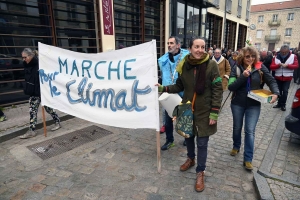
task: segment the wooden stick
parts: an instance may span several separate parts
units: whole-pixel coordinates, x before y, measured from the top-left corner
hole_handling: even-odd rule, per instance
[[[44,136],[47,137],[47,132],[46,125],[45,112],[44,106],[42,106],[42,114],[43,122],[44,132]]]
[[[157,148],[157,163],[158,173],[161,173],[161,153],[160,149],[161,151],[160,146],[160,133],[158,130],[156,133]]]

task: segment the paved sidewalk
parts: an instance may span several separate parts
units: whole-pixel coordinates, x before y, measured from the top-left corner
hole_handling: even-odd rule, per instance
[[[299,175],[300,145],[300,139],[296,136],[287,132],[282,121],[289,111],[283,112],[277,109],[273,109],[271,105],[263,105],[256,132],[254,160],[255,171],[251,172],[246,171],[242,165],[243,157],[243,148],[235,158],[229,155],[232,145],[232,117],[228,99],[223,109],[218,122],[218,132],[210,138],[206,173],[205,177],[206,189],[201,193],[194,192],[194,185],[196,176],[194,167],[186,172],[180,172],[179,167],[186,159],[186,148],[182,146],[183,138],[175,133],[175,147],[161,153],[162,161],[162,173],[157,173],[156,152],[156,131],[145,129],[125,129],[95,124],[76,118],[67,119],[68,115],[60,112],[59,116],[66,117],[62,122],[62,128],[54,132],[48,132],[48,137],[43,137],[43,129],[39,129],[37,137],[26,140],[21,140],[17,137],[5,141],[1,138],[20,130],[26,131],[29,119],[28,108],[26,104],[11,108],[3,111],[8,117],[8,121],[0,123],[0,139],[1,143],[0,148],[0,199],[39,199],[51,200],[64,199],[92,200],[97,199],[211,199],[242,199],[250,200],[262,198],[267,199],[300,199]],[[28,150],[27,146],[63,135],[91,125],[95,125],[111,131],[113,134],[83,145],[67,152],[44,161]],[[290,94],[294,95],[297,85],[291,85]],[[161,134],[161,146],[165,141],[165,134]],[[41,111],[39,113],[39,123],[41,123]],[[50,116],[46,113],[47,119],[50,120]],[[47,121],[48,126],[51,121]],[[50,130],[50,126],[46,128]]]
[[[285,117],[289,114],[292,102],[296,89],[300,87],[300,86],[292,83],[290,88],[288,102],[287,107],[287,111],[282,115],[278,115],[277,111],[278,112],[283,112],[279,110],[274,112],[273,124],[277,127],[274,131],[272,139],[268,145],[268,149],[264,156],[264,158],[257,173],[266,178],[265,184],[259,183],[262,189],[262,197],[266,199],[300,199],[300,137],[297,135],[288,131],[284,126],[284,121]],[[270,193],[265,193],[264,189],[265,190],[269,190],[270,188]]]

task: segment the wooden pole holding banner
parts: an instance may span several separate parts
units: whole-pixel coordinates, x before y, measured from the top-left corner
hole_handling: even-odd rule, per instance
[[[46,121],[45,116],[45,110],[43,105],[42,107],[42,112],[43,124],[44,132],[44,136],[47,137]]]
[[[155,98],[157,99],[156,108],[157,113],[156,111],[157,117],[156,115],[157,124],[156,131],[156,135],[157,153],[157,165],[158,173],[161,173],[161,155],[160,140],[159,119],[159,110],[158,93],[158,87],[155,87]],[[156,40],[152,40],[153,48],[154,55],[155,59],[155,70],[154,74],[153,74],[157,82],[158,79],[157,64],[157,53],[156,44]]]
[[[161,173],[161,153],[160,149],[161,151],[160,146],[160,133],[158,130],[156,133],[157,150],[157,164],[158,172]]]

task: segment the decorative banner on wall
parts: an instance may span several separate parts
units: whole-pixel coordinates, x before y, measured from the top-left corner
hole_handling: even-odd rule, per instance
[[[104,34],[107,35],[113,35],[113,25],[112,8],[112,1],[110,0],[102,0],[102,12],[103,22],[103,26]]]
[[[157,74],[156,41],[154,40],[143,44],[114,51],[96,54],[79,53],[39,43],[39,68],[42,104],[83,119],[93,122],[106,125],[127,128],[149,128],[159,130],[159,112],[157,87],[153,85],[158,81]]]

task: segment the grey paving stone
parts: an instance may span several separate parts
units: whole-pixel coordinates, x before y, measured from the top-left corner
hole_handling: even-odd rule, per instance
[[[22,199],[25,200],[41,200],[44,196],[44,194],[42,193],[31,192],[27,192],[24,198]]]
[[[44,191],[43,193],[46,195],[48,195],[52,196],[56,195],[59,190],[59,188],[54,186],[47,186]]]
[[[74,186],[74,182],[69,179],[68,180],[64,179],[62,180],[61,180],[55,185],[58,186],[59,188],[63,188],[70,189],[72,186],[73,184]]]

